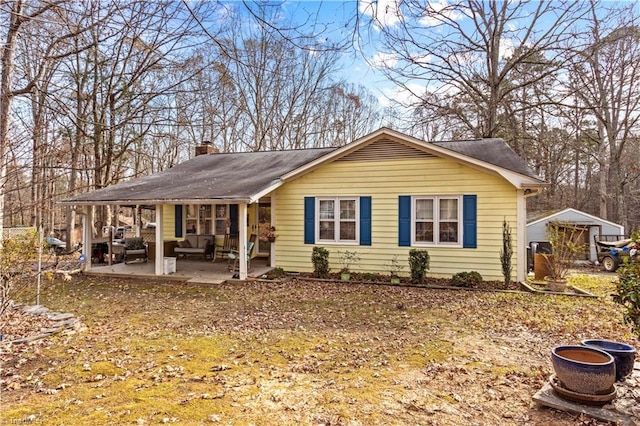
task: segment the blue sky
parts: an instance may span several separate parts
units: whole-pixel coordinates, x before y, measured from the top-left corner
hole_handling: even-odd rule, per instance
[[[355,30],[356,18],[358,12],[357,8],[369,2],[345,1],[332,0],[326,1],[302,1],[287,1],[282,4],[282,9],[285,15],[300,24],[304,23],[311,28],[315,29],[314,33],[318,34],[318,40],[339,43],[349,43],[354,42],[358,43],[358,47],[368,49],[363,52],[358,52],[352,47],[348,48],[346,52],[341,55],[342,77],[348,82],[365,86],[375,96],[382,100],[384,91],[390,92],[395,86],[385,78],[380,71],[365,61],[364,54],[372,61],[378,52],[371,49],[369,42],[361,43]],[[383,0],[378,3],[383,5],[391,0]],[[310,21],[311,16],[314,20]]]
[[[285,1],[281,3],[283,15],[301,24],[303,23],[319,34],[319,40],[326,38],[332,41],[356,41],[363,52],[358,53],[351,49],[342,56],[343,76],[347,81],[364,85],[375,96],[384,101],[384,94],[391,95],[395,93],[394,85],[385,78],[380,70],[370,64],[387,60],[390,66],[394,66],[394,59],[377,50],[376,43],[377,30],[373,28],[365,28],[361,25],[362,34],[367,40],[359,40],[354,32],[356,14],[370,15],[374,9],[371,4],[376,4],[378,13],[376,17],[384,26],[393,27],[398,21],[397,0],[323,1],[300,1]],[[627,5],[632,4],[636,9],[640,8],[640,2],[629,0],[603,0],[599,9],[604,13],[606,7]],[[501,53],[507,55],[520,35],[514,32],[512,40],[506,38],[501,41]],[[436,0],[428,2],[434,10],[440,11],[450,4],[450,0]],[[463,26],[465,25],[464,15],[450,10],[448,15]],[[428,29],[434,25],[431,19],[424,16],[416,23]],[[526,17],[513,22],[514,28],[523,29],[527,27]],[[541,4],[536,0],[524,5],[528,8],[536,8]],[[544,19],[539,24],[544,28]],[[557,1],[556,6],[562,4]],[[470,32],[475,29],[470,27]],[[363,56],[367,56],[368,62]]]

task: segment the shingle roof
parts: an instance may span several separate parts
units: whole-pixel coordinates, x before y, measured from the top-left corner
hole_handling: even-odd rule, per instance
[[[433,142],[433,144],[488,163],[504,168],[535,179],[540,180],[540,177],[527,165],[525,161],[514,152],[502,139],[496,138],[487,138],[478,140],[460,141]]]
[[[227,153],[201,155],[161,172],[76,196],[63,201],[64,204],[148,204],[206,200],[235,201],[252,202],[255,196],[282,182],[282,177],[317,160],[322,163],[324,156],[328,159],[340,154],[340,148],[318,148],[300,150]],[[468,141],[433,142],[433,145],[473,159],[488,163],[532,179],[540,183],[544,183],[502,139],[492,138]],[[373,134],[379,133],[400,134],[383,128]],[[426,150],[430,144],[416,140]],[[366,136],[358,141],[367,141]]]
[[[152,201],[207,200],[248,200],[252,196],[278,182],[280,177],[286,173],[334,150],[334,148],[299,150],[211,154],[198,156],[164,171],[76,196],[64,201],[66,204],[99,202],[114,203],[130,202],[136,204],[143,204]]]

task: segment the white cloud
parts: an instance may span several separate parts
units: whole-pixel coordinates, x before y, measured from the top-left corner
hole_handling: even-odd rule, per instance
[[[420,24],[427,27],[438,26],[441,22],[443,18],[434,18],[434,15],[439,15],[450,20],[459,20],[463,18],[462,14],[449,4],[448,0],[429,1],[423,16],[419,20]]]
[[[414,94],[420,94],[424,92],[424,85],[416,83],[412,83],[408,85],[408,90],[399,86],[389,87],[382,89],[382,95],[378,100],[383,107],[391,106],[392,100],[399,103],[407,108],[419,101],[419,97]]]
[[[416,64],[423,65],[429,64],[429,63],[433,62],[434,57],[432,56],[434,55],[426,54],[419,54],[415,53],[411,55],[411,61]]]
[[[380,26],[385,27],[392,27],[398,24],[400,20],[400,14],[401,12],[397,0],[363,0],[359,2],[359,11],[375,19]]]
[[[374,67],[379,68],[394,68],[397,64],[398,61],[396,55],[389,53],[378,52],[371,58],[371,62]]]
[[[500,41],[500,50],[499,54],[500,58],[504,59],[509,57],[512,56],[515,50],[515,47],[511,39],[506,38],[502,38]]]

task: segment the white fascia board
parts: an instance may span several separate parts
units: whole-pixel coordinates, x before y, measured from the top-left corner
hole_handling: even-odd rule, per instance
[[[565,213],[571,212],[582,215],[588,218],[597,222],[602,222],[607,224],[611,226],[617,227],[621,230],[621,234],[624,234],[624,226],[601,218],[579,210],[572,208],[565,208],[565,209],[528,223],[527,226],[533,225],[545,221],[549,221],[553,218]]]
[[[283,180],[281,180],[276,183],[251,196],[247,202],[248,204],[252,204],[259,201],[261,198],[276,190],[278,188],[284,184]]]
[[[246,203],[251,203],[253,198],[254,197],[244,198],[225,198],[203,199],[190,199],[168,200],[120,200],[98,201],[58,201],[57,204],[66,205],[88,206],[101,205],[171,205],[196,204],[223,204]]]
[[[492,165],[492,169],[495,171],[512,184],[518,189],[535,188],[547,187],[549,184],[527,176],[502,168]]]

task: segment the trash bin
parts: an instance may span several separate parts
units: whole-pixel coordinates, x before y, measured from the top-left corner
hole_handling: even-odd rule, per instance
[[[176,272],[176,257],[164,257],[163,260],[164,260],[163,265],[163,274],[168,275],[168,274],[172,274]]]
[[[534,254],[534,279],[539,280],[543,280],[545,276],[551,275],[552,271],[551,271],[549,263],[545,257],[546,256],[554,256],[549,254],[539,253]]]

